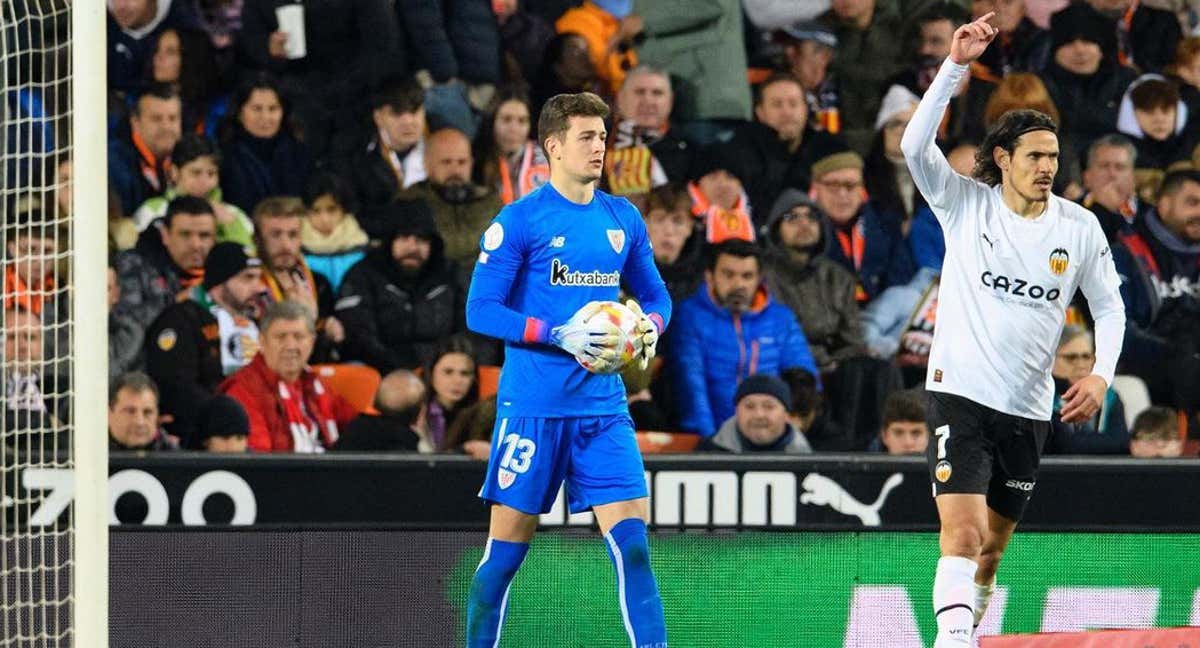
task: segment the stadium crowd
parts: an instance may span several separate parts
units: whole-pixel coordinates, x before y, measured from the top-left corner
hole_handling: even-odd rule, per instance
[[[466,330],[464,302],[481,235],[500,208],[548,182],[548,165],[534,134],[541,105],[555,93],[593,91],[613,107],[602,190],[629,198],[641,211],[676,312],[652,366],[623,372],[637,429],[694,434],[701,448],[724,452],[925,451],[923,394],[944,245],[940,227],[910,177],[900,149],[901,134],[961,24],[992,10],[1000,34],[963,82],[939,131],[939,142],[957,172],[970,175],[986,127],[1011,108],[1037,108],[1056,119],[1062,151],[1055,191],[1091,209],[1109,236],[1129,320],[1118,381],[1093,421],[1054,425],[1050,452],[1162,456],[1194,455],[1200,429],[1200,6],[1193,0],[637,0],[305,0],[108,0],[110,446],[122,450],[455,452],[486,460],[495,413],[494,384],[503,346]],[[6,174],[58,188],[13,204],[5,249],[5,403],[9,426],[52,426],[67,416],[67,306],[58,223],[70,216],[70,166],[52,98],[31,85],[8,99],[25,118],[7,144],[49,154],[45,168],[5,168]],[[1090,372],[1095,354],[1082,299],[1069,310],[1053,370],[1059,393]]]

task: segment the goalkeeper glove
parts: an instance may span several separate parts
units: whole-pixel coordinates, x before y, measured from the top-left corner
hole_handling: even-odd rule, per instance
[[[656,346],[659,336],[657,325],[643,312],[636,300],[627,300],[626,305],[638,318],[635,334],[640,341],[640,349],[638,355],[640,368],[644,370],[648,367],[649,363],[656,355]]]
[[[617,346],[622,338],[621,331],[615,325],[607,321],[588,324],[588,319],[603,307],[602,302],[593,301],[583,307],[565,323],[550,330],[549,342],[575,357],[578,361],[601,365],[616,363],[618,359]]]

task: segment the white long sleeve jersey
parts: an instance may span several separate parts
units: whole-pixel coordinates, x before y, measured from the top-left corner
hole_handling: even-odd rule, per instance
[[[1093,372],[1111,385],[1124,330],[1124,310],[1119,291],[1120,283],[1105,236],[1095,216],[1083,207],[1052,195],[1041,216],[1024,219],[1004,205],[999,187],[991,187],[954,173],[935,143],[936,131],[946,106],[967,67],[946,60],[924,97],[905,132],[902,145],[913,179],[943,228],[946,245],[926,389],[958,395],[1001,412],[1041,421],[1051,419],[1054,386],[1051,371],[1068,304],[1079,287],[1083,290],[1096,323],[1097,361]]]

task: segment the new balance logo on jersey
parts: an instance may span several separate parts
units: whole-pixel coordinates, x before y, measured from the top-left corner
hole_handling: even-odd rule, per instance
[[[565,245],[565,236],[556,236],[551,239],[549,246],[551,248],[563,248]]]
[[[614,271],[606,273],[596,270],[589,272],[571,271],[568,265],[557,259],[552,260],[550,283],[556,286],[573,286],[596,287],[618,286],[620,282],[620,271]]]
[[[990,270],[982,272],[981,281],[984,287],[1018,297],[1027,297],[1037,300],[1044,300],[1048,302],[1054,302],[1060,295],[1060,290],[1056,288],[1047,288],[1036,284],[1032,284],[1027,280],[1015,277],[1011,278],[1003,275],[995,275]]]

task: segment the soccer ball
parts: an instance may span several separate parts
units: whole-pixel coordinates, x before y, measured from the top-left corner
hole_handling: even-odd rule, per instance
[[[629,308],[618,302],[602,302],[601,308],[583,322],[590,327],[595,326],[597,331],[606,324],[611,323],[621,332],[621,338],[618,343],[618,360],[614,363],[602,362],[598,365],[585,359],[577,359],[581,366],[593,373],[609,374],[618,372],[641,352],[641,337],[636,334],[638,318]]]

